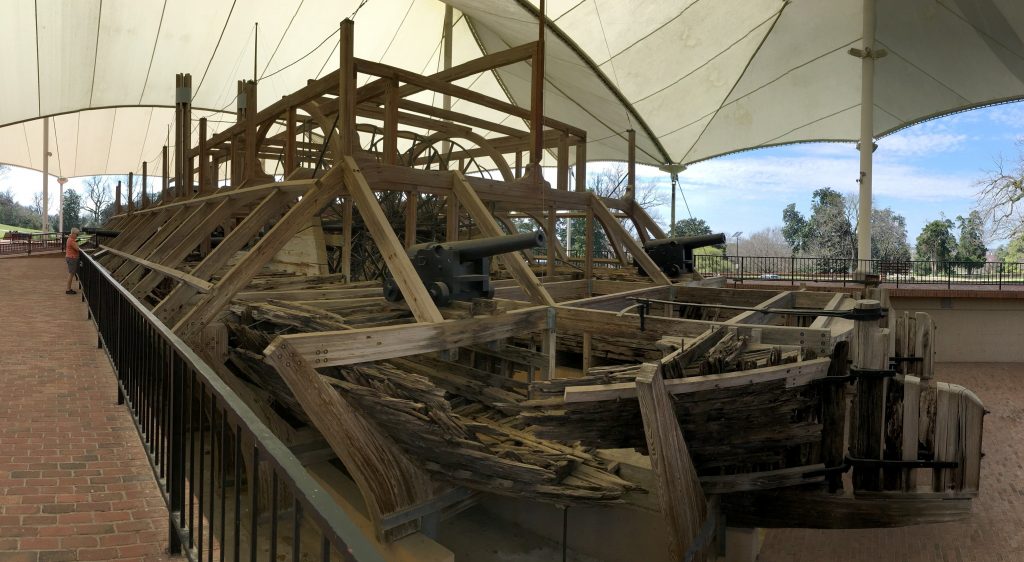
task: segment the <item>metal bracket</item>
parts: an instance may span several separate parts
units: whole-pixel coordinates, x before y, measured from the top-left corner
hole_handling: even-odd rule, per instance
[[[895,377],[897,373],[893,370],[858,369],[851,367],[848,375],[842,376],[828,376],[817,379],[813,382],[819,383],[854,382],[858,379],[879,379]]]
[[[864,49],[856,48],[851,48],[848,50],[848,54],[860,59],[869,58],[876,60],[883,58],[888,54],[886,49],[881,48],[877,49],[872,49],[870,46]]]
[[[868,459],[846,456],[843,463],[855,468],[861,467],[864,468],[903,468],[907,469],[922,468],[958,468],[961,464],[956,461],[914,460],[898,460]]]

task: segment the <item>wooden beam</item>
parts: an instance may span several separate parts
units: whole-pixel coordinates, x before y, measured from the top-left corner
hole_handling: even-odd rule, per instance
[[[317,180],[294,206],[247,252],[245,256],[228,271],[205,297],[175,325],[174,331],[187,341],[196,335],[219,314],[235,294],[247,285],[255,274],[281,250],[299,231],[308,226],[313,217],[319,214],[328,203],[339,195],[341,188],[340,174],[333,168],[328,174]]]
[[[363,220],[399,287],[406,302],[419,322],[438,322],[444,320],[430,296],[397,238],[364,176],[351,156],[343,156],[331,170],[339,169],[343,171],[348,190],[356,205]]]
[[[119,251],[105,246],[100,247],[111,253],[117,255],[145,267],[159,272],[164,275],[171,277],[195,289],[201,293],[207,293],[213,286],[213,284],[173,268],[164,266],[128,253]]]
[[[197,265],[191,274],[201,279],[207,280],[225,266],[232,257],[255,237],[256,233],[271,220],[277,217],[282,213],[287,202],[292,199],[291,195],[282,191],[274,190],[267,194],[260,204],[235,228]],[[167,325],[196,293],[189,287],[180,285],[174,289],[154,308],[153,313]],[[306,180],[307,184],[311,184],[311,180]]]
[[[802,386],[826,376],[832,359],[826,357],[812,360],[721,374],[688,377],[663,381],[665,388],[672,395],[692,393],[710,390],[745,386],[774,381],[785,380],[787,387]],[[563,396],[566,403],[592,402],[610,400],[632,399],[637,397],[636,385],[630,382],[598,385],[584,385],[567,387]]]
[[[349,18],[340,23],[340,41],[339,46],[340,54],[338,100],[338,126],[340,145],[342,155],[352,155],[359,146],[356,128],[356,69],[354,55],[354,22]]]
[[[181,229],[185,234],[180,237],[170,237],[154,250],[149,259],[163,265],[173,266],[183,260],[199,243],[208,238],[213,230],[243,205],[248,203],[247,199],[231,198],[215,202],[211,202],[198,206],[192,217]],[[159,272],[154,270],[150,272],[130,289],[140,299],[154,289],[163,277]],[[133,275],[126,278],[126,283],[129,287],[134,281]]]
[[[388,536],[383,529],[382,520],[386,515],[429,500],[433,496],[434,486],[429,476],[371,421],[322,379],[309,360],[304,358],[282,341],[272,353],[267,355],[266,361],[277,369],[313,423],[323,435],[358,484],[380,540],[387,541],[417,531],[419,524],[415,522],[398,527]]]
[[[287,335],[277,337],[263,353],[269,357],[285,345],[300,357],[314,362],[317,367],[340,366],[427,353],[494,341],[544,329],[547,324],[547,308],[535,307],[513,311],[497,316],[481,316],[457,321],[453,320],[351,330]]]
[[[587,189],[586,162],[586,156],[587,144],[585,136],[576,144],[575,171],[575,191],[584,193]]]
[[[499,225],[461,172],[452,172],[452,188],[461,205],[465,208],[483,234],[487,236],[499,236],[503,235]],[[530,297],[533,302],[550,306],[556,303],[533,273],[519,252],[513,252],[498,256],[508,271]]]
[[[612,239],[616,240],[628,248],[633,257],[653,281],[659,285],[670,285],[671,281],[654,262],[637,242],[629,235],[600,198],[589,192],[591,200],[591,207],[597,219],[602,223]]]
[[[656,476],[659,505],[665,526],[668,542],[669,560],[705,560],[700,554],[694,558],[687,557],[687,552],[698,536],[707,514],[707,504],[692,460],[678,421],[672,399],[666,388],[657,364],[646,363],[641,366],[635,385],[644,427],[644,431],[652,468]]]

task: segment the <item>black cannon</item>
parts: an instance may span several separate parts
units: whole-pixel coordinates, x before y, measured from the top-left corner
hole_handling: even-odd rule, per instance
[[[694,273],[693,255],[694,249],[715,245],[726,244],[726,238],[723,233],[709,235],[678,237],[650,240],[644,243],[644,250],[660,269],[670,278],[686,273]],[[648,275],[639,265],[634,261],[641,274]]]
[[[543,246],[546,240],[544,232],[537,231],[522,234],[444,243],[435,242],[416,245],[406,250],[417,272],[435,304],[445,306],[453,300],[470,300],[474,298],[492,298],[494,292],[490,284],[490,257],[501,254]],[[384,297],[391,302],[401,301],[403,297],[396,281],[389,274],[384,283]]]
[[[117,237],[120,233],[120,231],[114,230],[108,230],[92,227],[86,227],[82,229],[83,233],[87,234],[91,234],[100,237],[106,237],[110,238]]]

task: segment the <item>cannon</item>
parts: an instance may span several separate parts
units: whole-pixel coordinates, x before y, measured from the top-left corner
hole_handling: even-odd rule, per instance
[[[114,230],[109,230],[92,227],[86,227],[82,229],[82,233],[87,234],[91,234],[100,237],[106,237],[110,238],[117,237],[120,233],[120,231]]]
[[[645,252],[668,277],[673,278],[685,273],[693,273],[693,253],[694,249],[726,243],[726,238],[723,233],[709,235],[676,237],[646,241],[643,245]],[[634,264],[638,267],[640,273],[644,275],[648,274],[634,260]]]
[[[547,240],[541,230],[522,234],[443,243],[434,242],[410,246],[407,251],[416,271],[435,304],[445,306],[454,300],[470,300],[474,298],[492,298],[494,292],[490,284],[490,258],[496,255],[543,246]],[[388,301],[397,302],[403,299],[399,286],[392,276],[388,275],[384,283],[384,296]]]

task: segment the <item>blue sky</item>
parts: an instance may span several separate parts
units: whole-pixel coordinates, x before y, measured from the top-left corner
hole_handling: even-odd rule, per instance
[[[925,223],[944,214],[950,218],[967,214],[975,204],[976,183],[993,165],[993,159],[1001,154],[1009,161],[1017,158],[1017,138],[1024,138],[1024,101],[971,111],[923,123],[880,140],[875,156],[874,194],[876,206],[890,207],[907,218],[909,241],[912,245]],[[812,191],[827,185],[847,194],[858,192],[859,158],[852,144],[816,143],[756,150],[694,164],[679,176],[692,215],[706,220],[715,231],[752,233],[771,226],[781,226],[782,209],[792,201],[805,214],[809,212]],[[0,190],[13,189],[21,203],[30,203],[35,192],[41,191],[41,173],[14,168],[0,179]],[[637,170],[641,182],[654,181],[667,202],[670,189],[668,176],[651,167],[642,166]],[[667,204],[655,210],[659,222],[667,224],[670,214]],[[52,212],[56,212],[56,180],[51,181]],[[677,219],[689,216],[680,198],[677,209]],[[81,178],[67,184],[81,191]],[[601,163],[591,163],[590,172],[600,170]]]
[[[890,207],[907,219],[909,243],[913,244],[924,225],[944,213],[949,218],[967,214],[976,204],[976,183],[1001,153],[1008,162],[1017,159],[1017,138],[1024,138],[1024,101],[975,110],[922,123],[880,140],[874,156],[874,200],[877,207]],[[852,144],[812,143],[750,151],[695,164],[679,175],[692,216],[705,219],[714,230],[730,234],[739,230],[749,234],[770,226],[782,226],[782,209],[792,201],[805,214],[809,213],[811,195],[818,187],[829,186],[845,193],[858,193],[859,157]],[[644,167],[642,177],[657,182],[662,192],[669,193],[670,187],[667,177],[653,168]],[[659,209],[661,222],[668,223],[669,210],[667,205]],[[688,214],[680,199],[676,218],[686,218]]]

